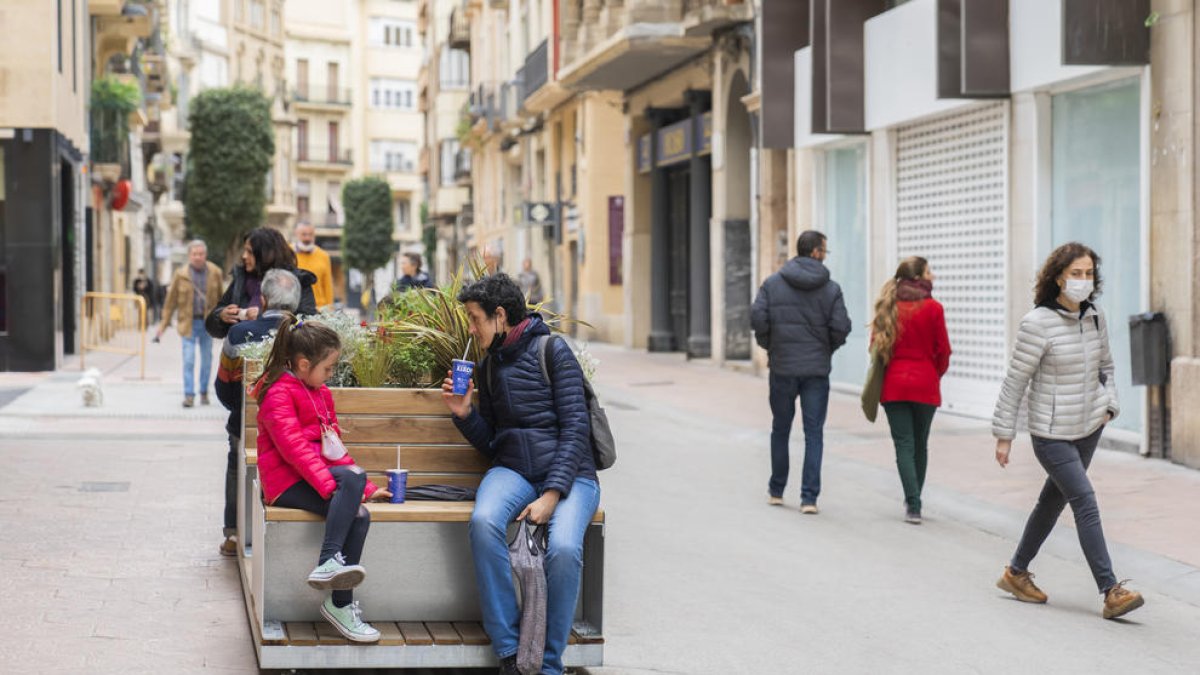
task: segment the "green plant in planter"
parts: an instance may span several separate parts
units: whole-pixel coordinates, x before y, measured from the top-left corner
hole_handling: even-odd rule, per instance
[[[435,354],[427,342],[410,334],[393,341],[393,354],[391,380],[396,386],[407,387],[426,388],[432,386],[438,380],[433,371],[436,364]]]
[[[376,334],[369,337],[350,355],[348,360],[356,380],[359,386],[373,388],[381,387],[387,384],[392,371],[395,354],[388,335],[380,335]]]
[[[125,81],[113,75],[107,75],[93,81],[90,101],[91,153],[93,161],[101,163],[122,163],[123,150],[127,142],[129,132],[128,119],[129,115],[137,110],[143,98],[137,83]]]

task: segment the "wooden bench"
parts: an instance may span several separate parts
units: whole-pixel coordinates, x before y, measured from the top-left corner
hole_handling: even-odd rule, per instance
[[[324,594],[308,587],[304,580],[316,561],[324,530],[322,518],[304,511],[263,505],[257,474],[257,404],[249,398],[244,407],[238,499],[239,566],[259,663],[262,668],[326,668],[387,667],[396,668],[485,667],[497,663],[482,625],[466,527],[474,502],[409,501],[402,504],[368,503],[372,521],[362,561],[369,574],[355,594],[362,603],[365,618],[384,634],[378,645],[355,645],[344,639],[317,612]],[[438,390],[333,389],[339,421],[349,451],[374,482],[386,487],[386,469],[409,469],[408,487],[435,484],[477,487],[489,463],[464,440],[452,422]],[[573,631],[563,662],[572,667],[602,665],[603,649],[602,624],[604,536],[604,514],[596,513],[585,537],[583,577]]]

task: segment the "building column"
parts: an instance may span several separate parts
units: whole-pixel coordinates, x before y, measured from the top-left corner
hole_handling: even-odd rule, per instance
[[[670,310],[670,273],[668,184],[666,173],[658,164],[658,135],[663,126],[664,115],[662,111],[649,109],[646,116],[650,120],[651,172],[652,189],[651,200],[651,330],[648,346],[649,352],[673,351],[675,347],[675,336],[673,332]]]
[[[687,341],[687,351],[689,358],[709,358],[712,352],[711,323],[711,274],[709,226],[712,213],[712,178],[711,157],[699,155],[699,148],[692,129],[693,145],[690,163],[689,208],[689,335]],[[711,107],[711,92],[689,91],[686,96],[693,124],[698,124],[701,116]]]

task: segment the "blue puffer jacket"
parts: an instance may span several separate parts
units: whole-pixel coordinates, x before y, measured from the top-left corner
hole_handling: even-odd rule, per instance
[[[567,497],[576,478],[597,479],[590,443],[590,423],[583,385],[583,372],[570,348],[560,339],[550,340],[547,351],[547,364],[554,386],[547,386],[541,372],[537,337],[551,333],[539,315],[533,314],[521,337],[513,344],[492,353],[476,372],[476,387],[479,391],[479,403],[465,419],[454,418],[454,422],[465,438],[478,450],[492,460],[493,466],[502,466],[517,472],[544,491],[552,488]]]

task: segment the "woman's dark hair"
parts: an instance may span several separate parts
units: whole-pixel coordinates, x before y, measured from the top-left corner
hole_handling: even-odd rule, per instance
[[[1090,247],[1078,242],[1070,242],[1057,247],[1046,260],[1037,278],[1034,301],[1035,306],[1044,306],[1055,300],[1062,292],[1056,280],[1074,261],[1085,256],[1091,257],[1094,267],[1094,290],[1087,300],[1092,301],[1101,294],[1102,282],[1100,271],[1101,259]]]
[[[255,261],[254,276],[262,277],[269,270],[278,268],[290,270],[296,270],[296,257],[291,247],[280,232],[272,228],[260,227],[249,232],[246,238],[250,245]]]
[[[341,348],[339,337],[334,330],[323,324],[313,320],[299,320],[294,314],[285,312],[279,324],[272,348],[264,364],[263,373],[253,387],[260,405],[268,390],[286,370],[293,369],[301,357],[307,359],[314,365],[326,358],[333,352]]]
[[[457,298],[460,303],[477,302],[489,318],[495,314],[497,307],[502,307],[506,310],[507,322],[510,326],[515,326],[525,319],[527,312],[526,300],[518,285],[504,272],[483,277],[462,289]]]
[[[423,262],[422,257],[419,253],[412,252],[408,252],[403,254],[418,271],[420,271],[422,267]]]
[[[807,230],[800,235],[797,241],[797,254],[801,257],[810,257],[813,251],[823,246],[826,240],[826,236],[821,232],[813,230]]]

